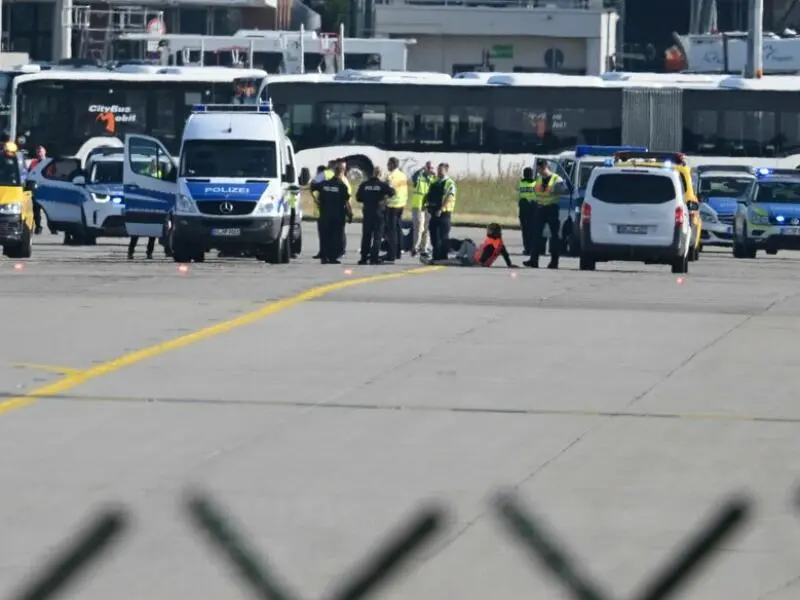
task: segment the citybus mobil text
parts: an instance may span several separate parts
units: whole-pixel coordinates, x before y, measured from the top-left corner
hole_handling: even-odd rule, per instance
[[[112,113],[115,117],[115,121],[120,122],[136,122],[136,115],[130,106],[112,105],[90,105],[87,112],[94,113]]]

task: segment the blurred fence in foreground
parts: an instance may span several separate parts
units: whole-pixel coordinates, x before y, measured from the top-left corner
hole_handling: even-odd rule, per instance
[[[694,575],[704,569],[722,543],[752,518],[753,500],[746,496],[733,496],[726,500],[706,523],[695,531],[680,549],[658,571],[645,577],[634,600],[662,600],[675,597]],[[514,493],[500,492],[493,498],[493,512],[509,534],[538,566],[542,567],[560,582],[568,592],[564,595],[579,600],[611,600],[610,596],[588,577],[555,536],[547,531],[543,519],[524,508]],[[425,544],[446,531],[447,508],[438,504],[420,505],[415,514],[384,541],[380,549],[374,551],[341,580],[325,600],[357,600],[371,596]],[[275,575],[241,532],[235,531],[221,508],[204,493],[187,495],[184,507],[191,525],[205,533],[205,538],[243,581],[254,597],[267,600],[298,600],[298,596],[284,585],[283,578]],[[113,506],[96,515],[88,526],[73,538],[61,553],[44,566],[12,596],[12,600],[43,600],[53,598],[66,589],[68,585],[125,534],[131,520],[125,506]],[[795,504],[800,509],[800,493]]]

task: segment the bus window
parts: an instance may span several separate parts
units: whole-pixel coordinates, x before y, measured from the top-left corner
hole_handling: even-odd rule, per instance
[[[487,142],[488,110],[484,107],[474,106],[476,107],[461,107],[453,108],[450,113],[450,146],[458,151],[466,151],[484,148]]]
[[[175,92],[161,89],[153,92],[154,111],[151,131],[153,136],[162,140],[168,146],[175,141],[178,134],[178,127],[176,119],[175,100]]]
[[[322,104],[322,125],[324,132],[324,143],[348,145],[357,144],[377,146],[383,146],[386,141],[386,106],[381,104],[365,105],[352,103],[354,104]]]
[[[445,132],[444,127],[445,119],[443,107],[398,106],[390,108],[392,123],[392,144],[399,147],[421,145],[427,146],[434,145],[443,145],[445,141]]]
[[[69,82],[71,89],[69,97],[74,107],[73,133],[79,140],[102,136],[123,138],[125,134],[142,132],[146,131],[146,92],[117,84],[113,89],[106,83],[90,85],[86,82]]]
[[[11,86],[14,74],[7,72],[0,72],[0,131],[5,131],[8,129],[10,116],[11,92]]]
[[[618,115],[614,116],[613,111],[576,108],[553,110],[551,124],[552,142],[555,148],[568,148],[579,144],[598,145],[621,145],[621,121]]]
[[[494,124],[499,147],[505,148],[507,152],[515,152],[534,151],[542,147],[547,143],[549,131],[547,111],[542,108],[533,107],[527,108],[496,107],[494,115]]]

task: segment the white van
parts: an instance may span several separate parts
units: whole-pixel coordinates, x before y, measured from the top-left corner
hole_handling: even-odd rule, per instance
[[[137,172],[130,158],[136,155],[147,155],[157,160],[168,152],[158,140],[140,135],[127,135],[125,141],[124,187],[126,202],[125,220],[129,235],[158,237],[166,226],[171,251],[176,262],[203,261],[206,252],[215,249],[230,255],[249,254],[269,263],[288,263],[292,254],[298,254],[301,243],[300,224],[302,217],[299,198],[293,211],[289,194],[300,194],[293,147],[285,133],[282,121],[269,104],[256,105],[196,105],[184,128],[179,161],[172,161],[174,168],[168,173]]]
[[[590,176],[580,215],[580,270],[595,270],[597,262],[612,261],[639,261],[649,264],[670,264],[674,273],[688,273],[689,251],[691,240],[690,206],[686,204],[679,172],[669,167],[596,167]]]

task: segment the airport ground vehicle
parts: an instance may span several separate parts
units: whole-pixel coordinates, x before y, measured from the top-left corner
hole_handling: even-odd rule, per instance
[[[602,145],[638,144],[684,152],[694,165],[700,156],[733,156],[732,162],[760,166],[797,166],[800,157],[780,159],[800,152],[800,114],[795,110],[800,77],[786,76],[750,80],[735,76],[709,75],[609,73],[602,77],[533,73],[464,73],[454,77],[444,74],[416,73],[344,72],[333,75],[273,75],[261,83],[261,100],[269,93],[295,145],[299,165],[313,169],[333,158],[346,158],[350,171],[369,172],[373,165],[384,165],[388,157],[397,155],[404,170],[411,172],[427,160],[449,163],[453,177],[496,177],[518,172],[535,155],[553,155],[581,144]]]
[[[597,167],[591,175],[582,207],[580,227],[581,243],[579,266],[581,270],[595,270],[597,262],[615,260],[644,262],[648,264],[670,264],[673,273],[688,273],[692,239],[692,229],[688,212],[697,202],[686,200],[680,173],[670,167],[642,166],[627,166]]]
[[[182,138],[180,160],[174,162],[161,141],[146,136],[128,135],[125,139],[124,189],[126,202],[125,221],[129,235],[161,237],[168,222],[169,247],[176,262],[203,261],[207,251],[215,249],[228,255],[251,254],[260,260],[271,263],[286,263],[302,242],[301,238],[290,239],[293,216],[288,199],[289,191],[299,191],[292,146],[285,134],[281,120],[268,105],[197,105],[188,119]],[[157,177],[150,173],[138,173],[132,168],[131,159],[137,155],[151,156],[151,160],[169,159],[178,168],[168,169]],[[302,214],[298,203],[294,221],[298,232]],[[302,179],[307,182],[309,173],[304,173]]]
[[[703,225],[701,239],[702,246],[720,246],[731,247],[733,238],[733,222],[737,209],[738,201],[746,196],[756,179],[752,168],[740,165],[702,165],[694,168],[695,187],[700,203],[700,213]]]
[[[780,250],[800,250],[800,173],[796,170],[784,170],[760,168],[756,170],[757,180],[745,197],[739,200],[733,226],[733,257],[738,258],[756,258],[758,250],[765,250],[767,254],[774,255]]]
[[[0,243],[4,255],[10,258],[29,258],[32,254],[32,242],[34,226],[32,195],[26,184],[24,177],[24,160],[21,154],[1,154],[0,159]]]
[[[679,174],[686,202],[690,204],[689,217],[692,230],[692,243],[689,255],[689,261],[698,260],[701,246],[702,230],[702,219],[699,212],[699,203],[695,192],[692,171],[683,154],[674,152],[646,152],[625,151],[615,154],[614,163],[618,166],[653,166],[673,169]]]

